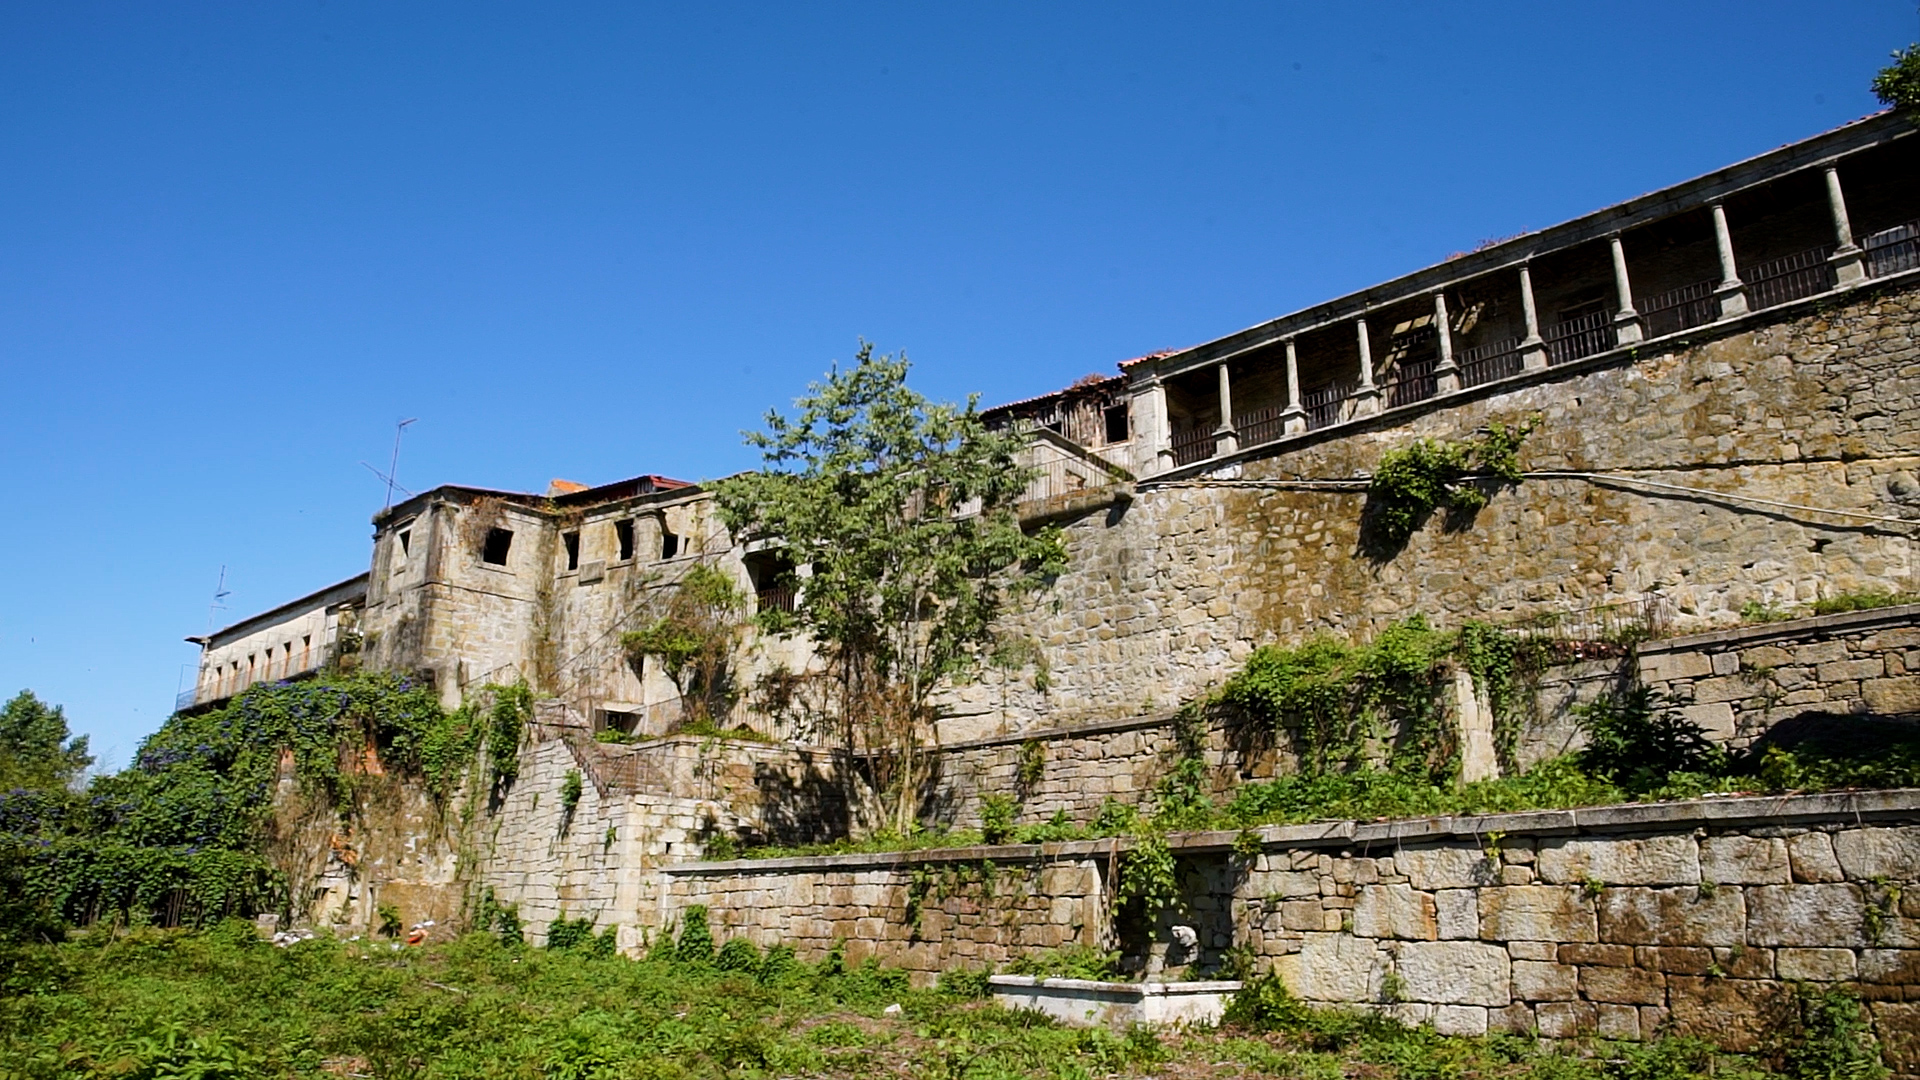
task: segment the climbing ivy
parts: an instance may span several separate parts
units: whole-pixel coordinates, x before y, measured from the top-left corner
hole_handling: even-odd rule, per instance
[[[1388,627],[1370,643],[1358,646],[1321,636],[1292,649],[1269,645],[1256,650],[1212,700],[1244,710],[1288,734],[1304,773],[1345,772],[1366,763],[1375,747],[1385,748],[1394,767],[1435,776],[1450,770],[1455,749],[1452,733],[1440,722],[1446,660],[1454,654],[1459,636],[1435,630],[1418,614]]]
[[[1479,436],[1464,440],[1420,439],[1383,455],[1369,483],[1360,541],[1363,551],[1384,560],[1398,554],[1436,508],[1443,508],[1466,517],[1486,505],[1492,492],[1503,486],[1518,484],[1522,478],[1517,450],[1539,421],[1531,420],[1514,426],[1492,421]]]
[[[511,774],[531,697],[525,687],[493,688],[494,702],[483,726],[469,707],[446,713],[430,684],[392,673],[335,672],[311,680],[254,685],[219,709],[175,715],[141,745],[130,768],[95,779],[83,793],[18,791],[0,794],[0,845],[6,878],[27,902],[71,922],[112,921],[199,922],[286,904],[286,878],[263,854],[271,829],[276,786],[285,760],[302,792],[343,813],[351,812],[358,789],[381,771],[420,778],[438,799],[454,792],[484,741],[499,773]]]

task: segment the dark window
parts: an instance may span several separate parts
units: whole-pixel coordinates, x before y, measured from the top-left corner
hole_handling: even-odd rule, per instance
[[[1129,421],[1129,406],[1123,403],[1108,407],[1104,412],[1105,430],[1105,440],[1108,444],[1123,442],[1130,438]]]
[[[677,534],[663,530],[662,539],[661,558],[666,559],[676,558],[680,551],[680,538]]]
[[[489,529],[486,535],[482,552],[483,562],[494,565],[506,566],[513,536],[512,530],[495,527]]]
[[[567,563],[566,569],[570,571],[579,569],[580,537],[578,532],[563,533],[562,539],[565,546]]]
[[[398,535],[398,539],[403,556],[410,552],[410,530],[401,530]]]
[[[635,542],[634,523],[630,520],[614,522],[620,560],[628,560],[634,557]]]
[[[749,554],[743,559],[756,595],[757,611],[779,610],[791,613],[795,610],[796,600],[794,567],[784,554],[776,551],[763,551]]]

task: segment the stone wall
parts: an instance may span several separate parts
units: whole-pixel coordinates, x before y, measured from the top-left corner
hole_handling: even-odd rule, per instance
[[[1913,590],[1911,526],[1824,511],[1908,520],[1920,513],[1920,349],[1913,336],[1920,295],[1910,279],[1819,308],[1802,302],[1583,368],[1547,369],[1534,381],[1392,411],[1370,421],[1300,438],[1189,480],[1141,481],[1135,498],[1065,524],[1069,569],[1003,629],[1039,645],[1049,677],[995,671],[947,696],[941,739],[951,742],[1166,710],[1219,684],[1259,643],[1296,642],[1318,631],[1359,639],[1417,611],[1445,627],[1473,617],[1503,622],[1659,598],[1677,632],[1703,631],[1735,624],[1747,602],[1785,606],[1861,589]],[[1520,453],[1525,469],[1606,474],[1607,480],[1541,476],[1499,493],[1469,522],[1429,522],[1396,557],[1378,561],[1358,551],[1365,491],[1315,489],[1305,482],[1365,477],[1385,452],[1419,438],[1460,438],[1492,421],[1515,423],[1540,420]]]
[[[667,868],[659,925],[668,925],[692,904],[706,904],[716,937],[744,937],[763,947],[786,943],[807,959],[817,959],[842,942],[850,963],[873,958],[909,971],[917,983],[928,984],[949,968],[994,968],[1025,953],[1074,945],[1097,947],[1109,938],[1104,862],[1112,845],[1082,843],[1066,845],[1022,845],[934,851],[679,865]]]
[[[1674,698],[1686,716],[1701,725],[1713,738],[1743,748],[1783,722],[1807,719],[1832,727],[1832,717],[1920,718],[1920,605],[1898,606],[1736,627],[1726,630],[1647,643],[1639,651],[1640,677],[1647,685]],[[1782,730],[1779,737],[1802,737],[1810,731]]]
[[[1233,938],[1265,957],[1298,994],[1315,1002],[1381,1002],[1406,1021],[1432,1022],[1441,1032],[1538,1031],[1543,1035],[1641,1038],[1660,1030],[1702,1035],[1735,1049],[1757,1046],[1784,982],[1846,983],[1867,999],[1883,1034],[1920,1032],[1920,907],[1910,883],[1920,880],[1920,793],[1904,791],[1722,800],[1351,826],[1348,836],[1328,836],[1323,826],[1265,830],[1266,852],[1249,867],[1195,859],[1190,880],[1234,901]],[[1920,1046],[1908,1042],[1902,1068],[1920,1071]]]
[[[1231,948],[1245,951],[1313,1003],[1375,1007],[1448,1033],[1535,1032],[1547,1037],[1643,1038],[1662,1030],[1704,1036],[1735,1049],[1756,1046],[1790,981],[1845,985],[1864,998],[1896,1070],[1920,1075],[1920,790],[1751,798],[1375,823],[1335,822],[1258,830],[1262,851],[1252,858],[1234,854],[1236,833],[1188,834],[1171,838],[1181,866],[1184,902],[1158,924],[1191,924],[1199,933],[1198,973],[1217,969]],[[851,957],[874,955],[929,980],[942,969],[1002,962],[1020,952],[1070,942],[1144,950],[1145,941],[1120,938],[1105,911],[1121,842],[1101,841],[930,852],[682,865],[663,868],[662,924],[694,904],[706,904],[717,933],[790,944],[811,959],[843,940]]]

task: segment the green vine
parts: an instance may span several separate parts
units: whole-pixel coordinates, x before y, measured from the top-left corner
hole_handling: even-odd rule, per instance
[[[1044,777],[1046,758],[1046,749],[1044,743],[1037,739],[1028,739],[1022,743],[1017,761],[1016,776],[1017,785],[1023,793],[1030,793]]]
[[[1517,485],[1523,477],[1518,462],[1518,448],[1540,421],[1531,419],[1514,427],[1493,421],[1475,438],[1464,440],[1421,439],[1383,455],[1369,483],[1360,541],[1363,551],[1381,560],[1397,555],[1437,508],[1449,509],[1457,525],[1487,504],[1492,492],[1503,486]]]

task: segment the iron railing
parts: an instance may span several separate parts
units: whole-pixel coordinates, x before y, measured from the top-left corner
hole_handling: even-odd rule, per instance
[[[1413,360],[1403,360],[1390,372],[1386,381],[1381,384],[1386,407],[1391,408],[1412,404],[1435,396],[1438,386],[1436,373],[1437,357],[1428,356]]]
[[[1250,411],[1234,418],[1242,447],[1261,444],[1281,438],[1284,433],[1284,406],[1272,406]]]
[[[1714,294],[1717,282],[1705,280],[1645,298],[1637,303],[1647,337],[1654,338],[1713,322],[1719,316],[1719,306]]]
[[[1203,427],[1197,427],[1186,431],[1175,432],[1171,441],[1171,448],[1175,465],[1185,465],[1203,461],[1215,456],[1217,439],[1212,431]]]
[[[1600,310],[1560,321],[1547,329],[1543,336],[1550,366],[1564,364],[1611,349],[1615,343],[1610,311]]]
[[[1302,395],[1302,402],[1307,414],[1309,430],[1316,430],[1340,422],[1343,418],[1345,404],[1352,396],[1355,390],[1354,383],[1334,381],[1306,390]]]
[[[1760,263],[1742,270],[1749,308],[1756,310],[1768,308],[1828,291],[1834,286],[1833,273],[1827,261],[1833,250],[1829,244]]]
[[[1480,385],[1518,374],[1525,366],[1520,348],[1521,338],[1502,339],[1461,350],[1455,355],[1462,388]]]
[[[177,693],[174,712],[180,712],[191,708],[199,703],[198,687]]]
[[[795,611],[797,595],[796,589],[791,585],[779,584],[756,589],[756,611],[764,612],[776,610],[791,613]]]
[[[1877,232],[1860,241],[1865,253],[1867,271],[1870,276],[1882,277],[1920,266],[1920,221],[1914,221]]]

